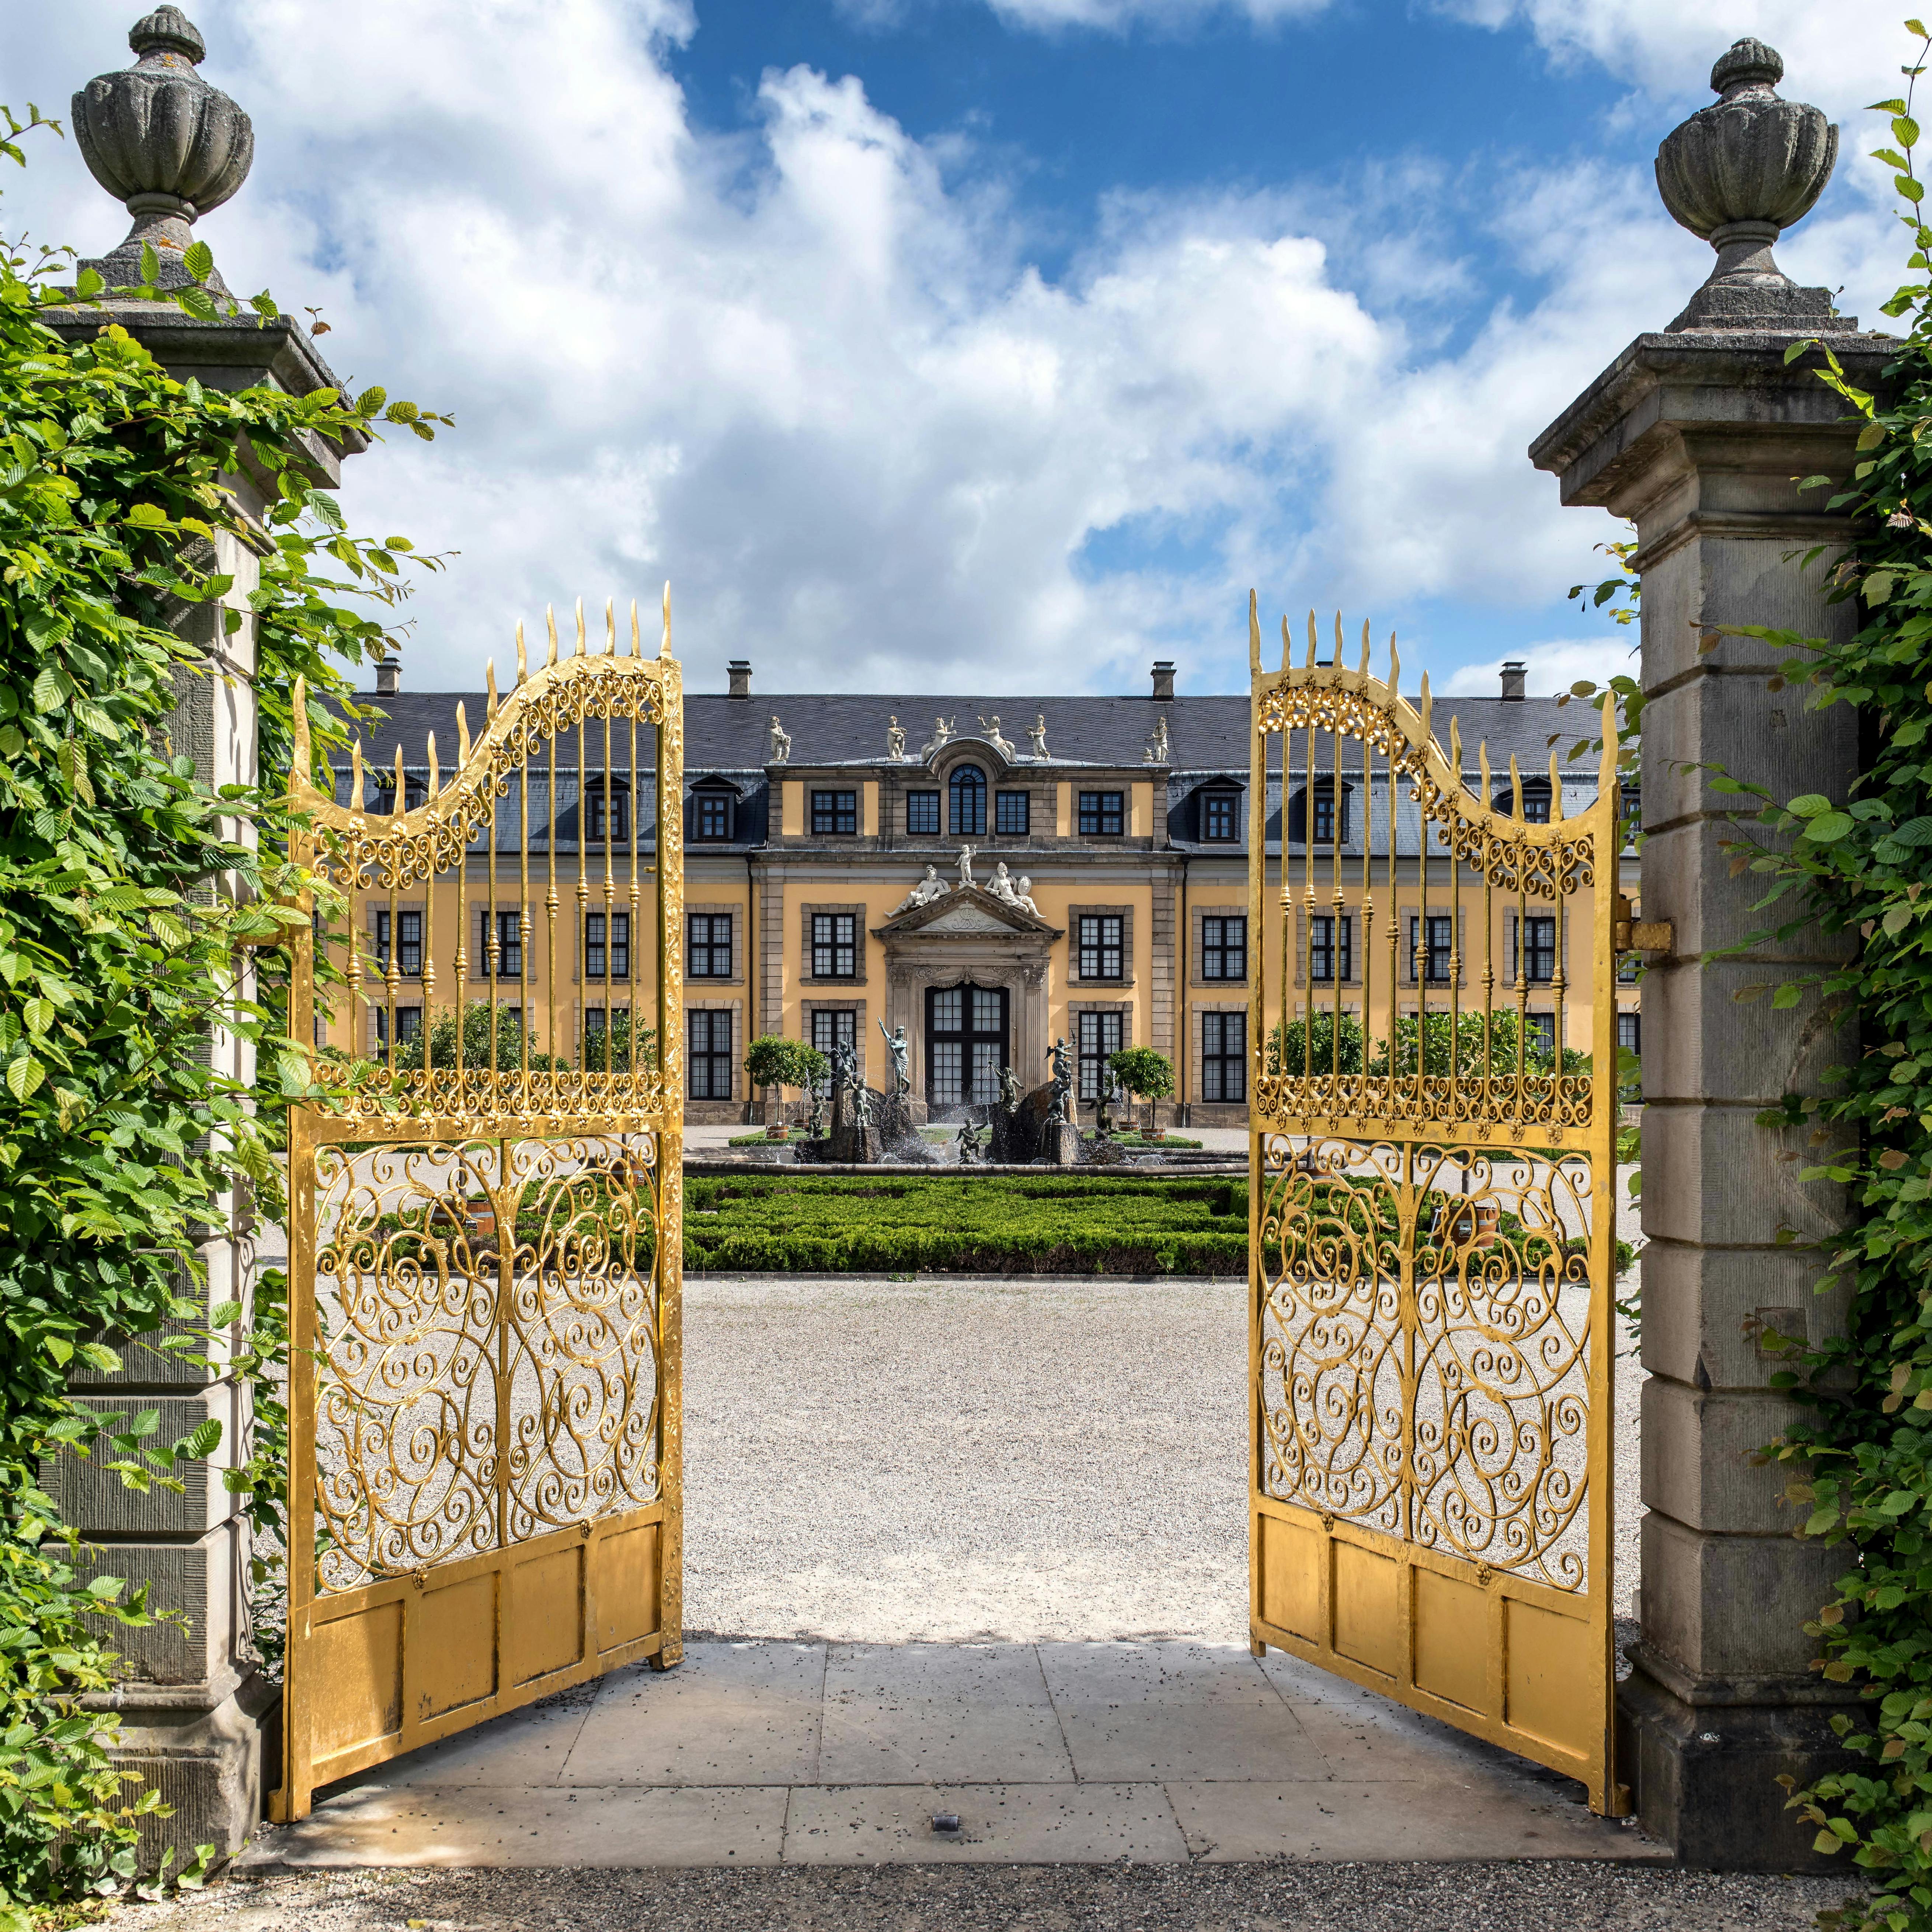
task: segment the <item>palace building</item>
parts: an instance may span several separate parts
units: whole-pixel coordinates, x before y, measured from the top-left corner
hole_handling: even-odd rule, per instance
[[[856,1048],[874,1087],[889,1078],[883,1029],[905,1028],[914,1093],[935,1118],[996,1100],[1004,1065],[1028,1088],[1047,1079],[1048,1048],[1064,1037],[1077,1055],[1079,1098],[1096,1099],[1106,1058],[1124,1046],[1149,1045],[1174,1062],[1180,1120],[1244,1124],[1250,1070],[1249,974],[1261,949],[1278,962],[1283,932],[1275,873],[1285,846],[1294,894],[1294,1001],[1388,1024],[1388,1004],[1436,1009],[1489,958],[1504,985],[1528,984],[1528,1026],[1548,1046],[1589,1047],[1593,1000],[1589,896],[1542,909],[1486,903],[1433,854],[1424,870],[1418,808],[1317,734],[1292,734],[1288,767],[1252,796],[1246,695],[1177,696],[1172,663],[1157,662],[1144,695],[986,697],[788,693],[754,697],[751,665],[733,662],[725,693],[687,693],[685,706],[686,1119],[731,1122],[764,1118],[780,1097],[748,1091],[742,1064],[748,1040],[766,1032]],[[617,1017],[656,961],[632,958],[636,895],[589,884],[622,878],[632,856],[649,872],[656,811],[648,752],[604,752],[592,728],[530,806],[562,887],[562,937],[540,945],[529,866],[470,859],[464,952],[469,997],[528,1001],[537,1046],[575,1057]],[[1520,762],[1526,818],[1572,815],[1595,796],[1595,757],[1558,764],[1556,797],[1548,769],[1594,718],[1526,694],[1522,667],[1510,665],[1498,695],[1438,701],[1437,737],[1458,717],[1468,784],[1478,791],[1480,742],[1494,774]],[[388,992],[351,1022],[340,999],[327,1036],[340,1046],[372,1053],[421,1036],[424,958],[453,958],[454,936],[424,933],[425,902],[370,893],[352,915]],[[401,692],[386,664],[374,700],[389,714],[364,741],[370,809],[386,808],[400,754],[407,806],[428,791],[429,738],[454,745],[458,704],[481,721],[484,694]],[[1271,886],[1264,932],[1251,931],[1246,864],[1253,836],[1266,839]],[[1619,1046],[1641,1047],[1634,960],[1615,985]],[[1394,936],[1386,886],[1365,932],[1360,882],[1367,855],[1382,880],[1394,837]],[[449,1001],[448,971],[432,964],[433,1005]],[[1635,896],[1636,858],[1625,852],[1624,890]],[[1511,807],[1506,775],[1494,802]]]

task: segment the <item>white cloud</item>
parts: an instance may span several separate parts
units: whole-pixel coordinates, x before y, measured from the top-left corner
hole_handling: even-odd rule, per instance
[[[1462,695],[1497,696],[1502,670],[1504,662],[1520,662],[1526,666],[1526,693],[1529,697],[1561,696],[1580,681],[1603,686],[1613,675],[1636,675],[1634,629],[1619,629],[1588,640],[1538,642],[1512,650],[1493,662],[1463,664],[1444,681],[1440,694],[1446,698]],[[1576,736],[1591,736],[1592,713],[1581,706],[1576,707]]]

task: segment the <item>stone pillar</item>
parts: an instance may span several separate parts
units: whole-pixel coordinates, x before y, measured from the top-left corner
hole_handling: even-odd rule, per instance
[[[1856,771],[1857,720],[1848,707],[1809,711],[1799,691],[1772,688],[1785,663],[1754,639],[1719,636],[1718,626],[1750,624],[1840,636],[1858,622],[1853,604],[1826,603],[1825,575],[1846,526],[1794,478],[1850,473],[1857,427],[1815,374],[1817,353],[1785,364],[1794,338],[1825,336],[1856,384],[1874,388],[1895,344],[1832,314],[1826,292],[1794,287],[1771,262],[1769,239],[1814,201],[1831,166],[1822,116],[1772,93],[1782,63],[1757,42],[1739,42],[1712,76],[1724,98],[1665,142],[1658,173],[1672,212],[1720,249],[1718,268],[1670,330],[1638,338],[1532,446],[1532,460],[1558,478],[1564,503],[1601,506],[1636,524],[1642,582],[1642,918],[1674,923],[1674,947],[1644,977],[1642,1356],[1641,1638],[1619,1696],[1619,1778],[1634,1784],[1643,1826],[1696,1867],[1786,1870],[1808,1862],[1812,1832],[1784,1810],[1780,1773],[1804,1781],[1840,1754],[1826,1721],[1843,1692],[1813,1672],[1802,1622],[1826,1601],[1844,1555],[1796,1540],[1781,1469],[1756,1458],[1794,1414],[1756,1338],[1767,1328],[1821,1337],[1835,1315],[1813,1292],[1824,1269],[1809,1247],[1842,1210],[1838,1191],[1797,1182],[1809,1135],[1762,1128],[1756,1117],[1787,1093],[1816,1094],[1847,1046],[1808,1001],[1787,1013],[1734,998],[1838,955],[1815,932],[1735,958],[1718,956],[1763,924],[1760,877],[1735,877],[1721,842],[1734,836],[1740,800],[1713,789],[1713,764],[1783,799],[1811,790],[1843,798]],[[1748,206],[1724,203],[1710,154],[1771,137],[1802,178],[1733,168],[1758,194]]]
[[[66,1520],[82,1532],[86,1568],[148,1586],[151,1605],[183,1618],[122,1634],[129,1678],[100,1702],[123,1713],[122,1761],[160,1790],[174,1815],[156,1826],[150,1852],[166,1842],[185,1860],[201,1843],[236,1850],[262,1816],[264,1793],[275,1784],[279,1684],[261,1668],[248,1618],[247,1529],[220,1477],[239,1456],[250,1424],[246,1391],[220,1366],[199,1369],[153,1345],[158,1336],[123,1346],[118,1372],[76,1376],[72,1387],[83,1404],[110,1413],[158,1408],[162,1441],[174,1441],[211,1415],[223,1424],[223,1444],[207,1462],[185,1466],[186,1493],[130,1492],[93,1462],[65,1456],[50,1474]],[[141,243],[155,248],[163,287],[190,280],[180,262],[195,218],[242,184],[253,146],[247,116],[194,74],[201,37],[176,8],[164,6],[140,22],[129,38],[141,61],[136,68],[98,78],[75,98],[74,121],[82,152],[98,179],[134,212],[136,231],[110,256],[89,263],[113,287],[139,278]],[[258,776],[256,620],[248,599],[259,585],[264,479],[245,474],[226,476],[249,529],[218,538],[214,568],[235,579],[224,604],[187,607],[179,628],[200,646],[207,671],[179,670],[171,740],[210,786],[254,783]],[[70,342],[89,338],[109,322],[127,329],[175,376],[226,390],[266,384],[297,394],[337,383],[307,333],[290,320],[196,320],[174,306],[112,299],[47,320]],[[203,1310],[195,1333],[215,1305],[248,1298],[255,1264],[250,1204],[238,1192],[221,1197],[198,1245],[206,1286],[182,1274],[177,1287]],[[208,1050],[221,1070],[245,1082],[254,1076],[253,1048],[218,1027]],[[339,484],[341,451],[316,442],[310,449],[309,480],[323,488]],[[151,142],[144,130],[161,125],[198,128],[194,142]],[[175,95],[171,112],[154,107],[157,90]],[[224,832],[252,838],[252,828],[230,820]],[[240,614],[239,628],[224,630],[225,610]]]

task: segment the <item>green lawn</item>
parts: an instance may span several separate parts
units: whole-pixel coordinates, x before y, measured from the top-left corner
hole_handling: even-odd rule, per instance
[[[685,1264],[690,1269],[908,1273],[935,1269],[1022,1274],[1155,1274],[1244,1275],[1246,1270],[1247,1189],[1245,1180],[920,1176],[760,1175],[688,1178],[686,1183]]]

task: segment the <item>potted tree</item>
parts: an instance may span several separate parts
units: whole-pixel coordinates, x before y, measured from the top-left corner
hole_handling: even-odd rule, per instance
[[[1158,1101],[1174,1094],[1174,1077],[1173,1065],[1166,1055],[1147,1047],[1130,1047],[1120,1049],[1109,1057],[1107,1067],[1120,1087],[1131,1094],[1148,1102],[1149,1114],[1145,1136],[1150,1139],[1160,1139],[1163,1132],[1156,1124]]]
[[[826,1073],[827,1064],[824,1055],[807,1043],[781,1035],[766,1034],[750,1042],[743,1064],[748,1078],[754,1087],[779,1088],[782,1102],[784,1088],[808,1088]],[[782,1119],[766,1128],[768,1138],[782,1142],[788,1137],[788,1126]]]

